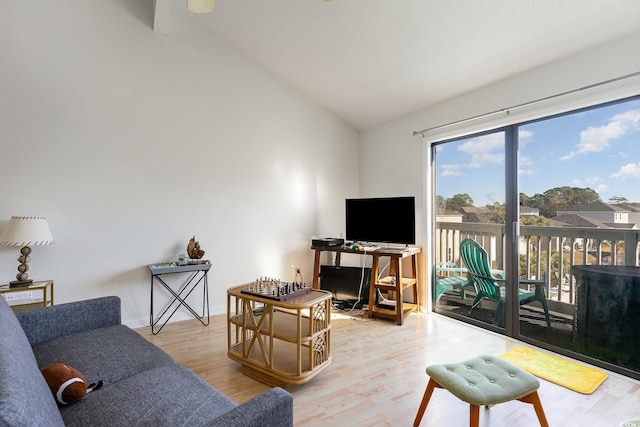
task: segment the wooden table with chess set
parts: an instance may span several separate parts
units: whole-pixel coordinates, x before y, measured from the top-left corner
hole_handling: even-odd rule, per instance
[[[233,287],[227,290],[228,338],[228,357],[242,364],[244,374],[271,386],[283,386],[289,384],[299,384],[307,382],[330,364],[331,294],[327,291],[316,289],[301,283],[288,283],[273,279],[260,278],[253,282]]]
[[[312,288],[303,283],[293,282],[289,283],[280,281],[274,278],[261,277],[250,283],[241,292],[246,294],[250,294],[255,296],[284,301],[309,292],[313,289]]]

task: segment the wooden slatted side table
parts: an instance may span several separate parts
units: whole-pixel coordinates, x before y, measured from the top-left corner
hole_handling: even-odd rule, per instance
[[[330,344],[331,314],[331,293],[327,291],[312,289],[305,293],[286,300],[268,298],[248,293],[249,283],[227,289],[228,336],[228,357],[242,364],[244,374],[271,386],[284,386],[288,384],[301,384],[310,380],[331,363]]]

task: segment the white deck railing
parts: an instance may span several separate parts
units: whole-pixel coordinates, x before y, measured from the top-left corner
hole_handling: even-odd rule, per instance
[[[640,240],[640,230],[567,227],[528,226],[521,225],[519,250],[521,261],[521,277],[527,279],[548,277],[546,292],[548,300],[573,304],[575,300],[575,280],[570,273],[572,266],[585,264],[606,265],[640,265],[638,257],[638,244]],[[468,237],[480,243],[490,255],[495,268],[503,269],[503,261],[505,230],[505,225],[489,223],[436,222],[435,261],[448,261],[462,267],[459,252],[460,241]]]

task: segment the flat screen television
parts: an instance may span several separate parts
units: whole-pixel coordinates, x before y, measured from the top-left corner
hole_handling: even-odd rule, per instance
[[[367,198],[346,199],[345,207],[346,217],[346,231],[345,236],[347,241],[362,242],[403,244],[415,244],[415,197],[405,197]]]

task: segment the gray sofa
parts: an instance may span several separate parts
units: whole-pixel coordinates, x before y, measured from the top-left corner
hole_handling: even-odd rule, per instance
[[[175,363],[169,355],[126,326],[121,324],[120,301],[119,297],[107,297],[53,306],[14,313],[2,297],[0,297],[0,426],[226,426],[293,426],[293,397],[281,388],[273,388],[239,406],[184,367]],[[105,385],[72,405],[58,407],[39,369],[54,363],[64,363],[77,369],[92,383],[103,380]]]

